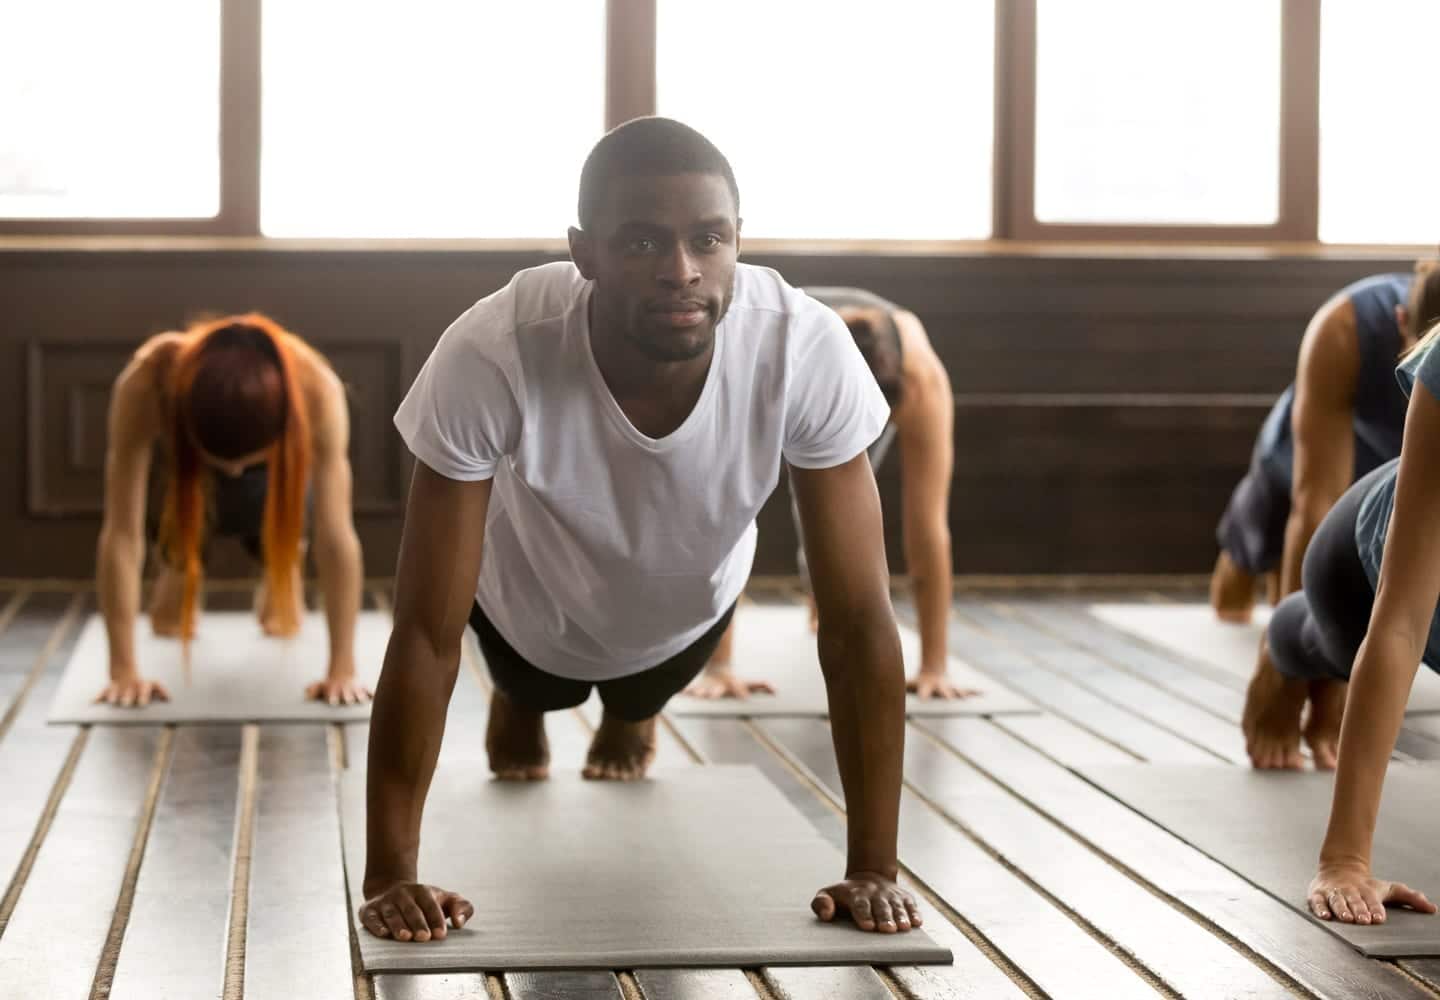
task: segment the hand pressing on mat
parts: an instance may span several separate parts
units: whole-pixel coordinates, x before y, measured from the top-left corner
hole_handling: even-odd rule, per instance
[[[683,690],[686,695],[703,699],[720,699],[727,698],[746,699],[751,694],[762,693],[775,694],[775,688],[770,682],[761,680],[749,680],[740,678],[728,667],[707,666],[701,674]]]
[[[341,706],[357,704],[370,700],[373,696],[372,691],[352,675],[338,676],[331,674],[323,680],[315,682],[307,686],[305,693],[307,700],[322,701],[331,706]]]
[[[1341,922],[1365,925],[1385,923],[1387,904],[1399,905],[1422,913],[1433,914],[1438,908],[1424,894],[1401,883],[1374,878],[1365,868],[1322,868],[1311,882],[1308,898],[1309,908],[1314,915],[1323,920],[1337,919]]]
[[[375,936],[404,942],[442,940],[447,936],[446,919],[458,930],[475,914],[472,904],[462,896],[433,886],[407,881],[397,881],[378,887],[366,886],[367,900],[358,912],[362,925]]]
[[[915,677],[907,681],[907,691],[915,694],[922,699],[958,700],[982,694],[978,689],[962,688],[949,680],[944,669],[930,670],[922,668]]]
[[[133,672],[116,676],[112,673],[112,680],[95,699],[96,703],[104,703],[126,708],[148,706],[152,700],[161,701],[170,701],[170,695],[162,683],[146,679]]]
[[[820,890],[812,902],[812,910],[821,921],[831,922],[838,912],[848,912],[858,928],[863,931],[874,931],[884,934],[908,931],[924,924],[913,896],[893,880],[878,873],[858,871],[852,873],[843,881]]]

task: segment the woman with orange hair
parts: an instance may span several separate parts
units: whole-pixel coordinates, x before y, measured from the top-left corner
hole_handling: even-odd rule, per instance
[[[157,448],[166,467],[166,492],[156,551],[160,566],[149,611],[155,633],[188,639],[194,635],[202,572],[202,554],[207,536],[235,536],[265,567],[255,606],[264,632],[277,637],[296,633],[303,611],[302,569],[307,498],[313,500],[316,560],[331,638],[326,678],[306,687],[306,696],[336,704],[356,703],[371,695],[355,678],[353,643],[362,583],[362,556],[351,513],[351,473],[348,457],[349,418],[343,386],[323,356],[263,315],[247,313],[152,337],[137,351],[114,385],[110,404],[103,521],[97,552],[97,586],[109,642],[109,684],[96,699],[128,707],[170,697],[162,685],[144,677],[134,651],[134,624],[139,610],[149,471]]]

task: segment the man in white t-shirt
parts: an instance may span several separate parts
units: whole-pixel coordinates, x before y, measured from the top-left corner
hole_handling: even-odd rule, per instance
[[[819,648],[850,821],[847,869],[842,880],[819,891],[810,905],[822,921],[847,913],[863,931],[897,932],[921,924],[914,899],[894,881],[906,685],[889,597],[878,494],[865,450],[885,426],[889,408],[841,319],[768,269],[739,264],[738,191],[727,160],[707,139],[678,122],[650,117],[607,133],[585,161],[569,261],[528,269],[466,312],[444,333],[396,415],[396,424],[416,458],[397,572],[394,627],[375,697],[368,762],[368,847],[361,921],[371,933],[404,941],[440,938],[474,914],[462,895],[416,881],[420,817],[438,752],[466,623],[474,628],[495,684],[486,736],[491,768],[502,779],[541,779],[549,772],[543,713],[580,704],[596,688],[605,710],[584,769],[587,778],[642,778],[653,756],[656,713],[702,669],[723,632],[752,566],[756,515],[790,464],[819,611]]]

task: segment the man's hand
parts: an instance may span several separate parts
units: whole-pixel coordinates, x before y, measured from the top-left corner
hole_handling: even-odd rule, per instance
[[[859,930],[883,933],[905,932],[922,925],[923,921],[913,896],[891,879],[877,873],[858,871],[852,873],[843,881],[820,890],[812,902],[812,910],[821,921],[830,922],[838,912],[848,912]]]
[[[907,681],[906,690],[922,699],[934,698],[944,700],[958,700],[982,694],[980,690],[960,687],[949,680],[944,669],[930,670],[922,668],[916,676]]]
[[[143,678],[133,670],[117,675],[112,671],[112,680],[95,699],[96,703],[104,703],[126,708],[135,707],[147,707],[152,700],[169,701],[170,697],[168,691],[161,683]]]
[[[373,697],[373,692],[355,677],[353,666],[346,670],[338,670],[332,665],[325,679],[308,685],[305,692],[307,700],[323,701],[332,706],[359,704],[369,700]]]
[[[775,688],[770,682],[761,680],[747,680],[739,678],[728,667],[714,668],[707,668],[683,690],[685,694],[696,698],[709,699],[733,698],[743,700],[755,693],[775,694]]]
[[[1402,906],[1422,913],[1433,914],[1437,908],[1423,893],[1404,884],[1373,878],[1367,870],[1351,868],[1322,868],[1310,884],[1307,901],[1312,914],[1323,920],[1337,919],[1341,922],[1365,925],[1385,923],[1387,903]]]
[[[462,896],[436,887],[408,881],[394,881],[371,893],[358,912],[362,925],[375,936],[404,942],[415,941],[443,940],[447,935],[446,919],[458,930],[475,914],[472,904]]]

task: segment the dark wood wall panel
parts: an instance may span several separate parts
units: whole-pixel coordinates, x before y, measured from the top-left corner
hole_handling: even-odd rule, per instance
[[[1311,312],[1337,288],[1368,273],[1409,267],[1409,261],[1210,257],[1191,259],[1055,256],[880,257],[749,255],[748,260],[778,268],[795,284],[852,284],[873,289],[920,314],[948,368],[957,394],[956,465],[951,518],[957,573],[1201,572],[1213,559],[1213,525],[1244,466],[1265,405],[1292,377],[1297,344]],[[372,575],[393,571],[409,462],[389,419],[444,326],[477,299],[501,286],[516,269],[554,258],[543,254],[345,251],[3,251],[0,261],[0,576],[84,577],[93,571],[108,383],[141,339],[206,313],[264,310],[327,352],[351,391],[357,520]],[[760,573],[793,572],[794,539],[783,486],[761,516]],[[899,463],[893,459],[879,475],[892,568],[904,570],[898,514]]]

